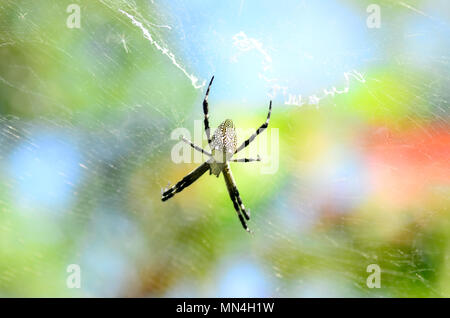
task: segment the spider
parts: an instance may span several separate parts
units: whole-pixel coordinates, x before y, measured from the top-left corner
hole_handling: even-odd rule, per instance
[[[166,201],[193,183],[207,171],[209,170],[210,175],[213,174],[218,177],[222,171],[229,195],[243,228],[248,232],[250,231],[246,223],[250,218],[250,211],[246,210],[239,193],[231,171],[229,162],[247,162],[262,161],[258,154],[257,159],[246,159],[248,158],[237,159],[232,157],[246,147],[263,131],[268,127],[272,106],[272,100],[269,104],[269,110],[266,121],[246,140],[237,148],[237,140],[235,131],[235,127],[231,119],[227,119],[221,123],[212,136],[210,136],[210,130],[208,112],[208,97],[210,89],[214,79],[214,75],[209,83],[203,103],[204,120],[205,132],[211,152],[205,150],[183,137],[182,140],[196,150],[208,156],[208,160],[191,172],[169,189],[164,189],[162,196],[162,201]]]

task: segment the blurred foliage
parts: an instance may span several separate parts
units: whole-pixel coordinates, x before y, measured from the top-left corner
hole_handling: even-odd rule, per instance
[[[197,165],[193,164],[174,164],[169,158],[174,142],[169,135],[177,127],[192,128],[191,121],[202,119],[201,103],[204,92],[193,88],[189,80],[152,46],[118,9],[128,10],[144,21],[158,20],[161,8],[150,1],[76,1],[83,9],[82,29],[65,28],[67,1],[6,1],[0,3],[0,242],[0,296],[14,297],[59,296],[223,296],[230,267],[251,263],[265,289],[242,275],[236,278],[256,288],[249,295],[300,297],[304,296],[411,297],[450,296],[450,247],[448,117],[448,63],[436,66],[434,58],[428,68],[416,63],[400,63],[391,57],[365,70],[365,83],[354,82],[348,93],[323,100],[320,105],[290,106],[276,100],[270,125],[279,129],[279,170],[273,175],[260,173],[261,163],[231,166],[245,204],[252,211],[251,236],[244,232],[238,222],[222,178],[204,176],[191,187],[164,204],[160,200],[160,192],[170,179],[174,183]],[[41,133],[74,148],[81,158],[73,168],[80,175],[76,182],[63,177],[70,190],[64,204],[37,203],[19,191],[27,175],[13,170],[12,156],[23,148],[34,156]],[[210,109],[215,126],[219,123],[222,114],[235,112],[234,121],[238,127],[252,128],[263,122],[267,105],[247,109],[236,104],[226,105],[212,96]],[[387,21],[402,37],[405,8],[386,0]],[[67,264],[80,264],[82,271],[82,289],[67,289]],[[383,55],[409,61],[409,54],[395,38],[381,48]],[[382,269],[382,289],[369,289],[366,285],[368,264],[378,264]],[[161,38],[176,44],[178,40],[158,29]],[[353,9],[366,8],[358,1],[345,1]],[[174,47],[178,55],[183,56],[183,47]]]

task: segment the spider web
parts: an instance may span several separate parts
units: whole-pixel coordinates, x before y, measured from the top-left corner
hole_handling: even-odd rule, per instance
[[[448,107],[450,29],[449,4],[445,1],[379,1],[381,28],[367,27],[369,1],[262,1],[257,3],[241,0],[223,2],[106,0],[61,2],[3,0],[0,5],[0,285],[0,296],[165,296],[375,297],[450,296],[450,280]],[[279,128],[279,167],[275,174],[261,174],[261,163],[232,164],[233,173],[245,204],[253,212],[249,226],[255,234],[249,236],[240,226],[223,181],[207,175],[164,204],[160,200],[160,190],[170,182],[177,182],[197,164],[175,164],[171,159],[173,129],[184,127],[193,132],[195,120],[202,120],[201,104],[207,83],[213,74],[216,78],[209,97],[212,128],[226,118],[233,118],[237,127],[255,129],[265,120],[269,98],[274,105],[270,127]],[[67,288],[68,265],[77,263],[81,271],[81,288]],[[79,4],[81,28],[67,28],[68,4]],[[366,283],[370,263],[381,268],[381,288],[369,288]]]

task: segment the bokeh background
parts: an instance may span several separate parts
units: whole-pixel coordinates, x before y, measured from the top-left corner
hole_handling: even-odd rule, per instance
[[[87,1],[0,1],[0,296],[7,297],[130,297],[322,297],[450,297],[449,125],[448,116],[450,93],[450,5],[448,1],[367,1],[345,0],[311,1],[142,1],[120,0]],[[226,118],[232,118],[239,128],[257,128],[265,119],[269,98],[275,102],[270,126],[279,129],[279,170],[273,174],[261,174],[261,163],[233,164],[232,169],[245,205],[252,210],[251,235],[242,230],[222,180],[207,175],[166,203],[160,202],[161,188],[182,178],[195,164],[174,164],[170,151],[177,141],[170,138],[173,129],[184,127],[193,132],[194,120],[202,119],[201,103],[206,89],[203,85],[214,74],[216,78],[210,96],[210,117],[213,128]],[[368,289],[366,268],[372,263],[381,266],[381,289]],[[71,289],[66,286],[68,264],[78,264],[81,269],[81,289]],[[67,28],[69,4],[79,4],[81,28]],[[369,4],[380,6],[381,28],[368,28]]]

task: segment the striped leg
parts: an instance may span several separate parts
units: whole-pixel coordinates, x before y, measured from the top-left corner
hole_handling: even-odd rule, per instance
[[[242,225],[246,231],[251,232],[248,228],[244,219],[249,220],[250,218],[249,213],[245,209],[236,186],[236,184],[232,174],[228,162],[223,171],[224,178],[226,183],[229,194]]]
[[[232,162],[246,162],[244,163],[248,162],[261,161],[261,159],[259,155],[258,155],[256,159],[250,158],[233,159],[229,160]]]
[[[202,153],[202,154],[206,154],[207,156],[212,157],[212,154],[198,146],[194,144],[191,141],[187,140],[183,135],[182,139],[185,143],[189,144],[192,148]]]
[[[194,182],[200,177],[207,171],[209,170],[210,166],[208,162],[204,162],[204,163],[191,172],[187,175],[180,181],[176,184],[162,193],[162,201],[166,201],[172,197],[177,193],[181,192],[182,190],[190,185]]]
[[[267,128],[269,124],[272,106],[272,101],[270,101],[268,115],[266,121],[258,128],[256,132],[252,135],[245,141],[241,144],[239,148],[236,149],[235,153],[239,152],[240,151],[249,145],[256,137],[258,135],[262,132]]]
[[[210,129],[209,122],[209,117],[208,119],[209,114],[208,103],[208,99],[210,88],[214,79],[214,75],[211,79],[207,89],[205,97],[203,103],[204,121],[205,131],[209,146],[211,143]]]

